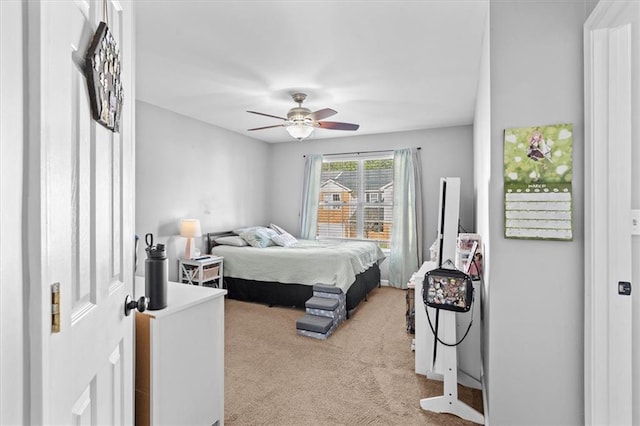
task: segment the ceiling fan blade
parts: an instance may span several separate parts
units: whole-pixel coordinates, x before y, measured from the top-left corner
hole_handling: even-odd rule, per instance
[[[324,119],[334,115],[338,112],[334,110],[329,108],[325,108],[311,113],[306,116],[305,118],[309,118],[315,121]]]
[[[347,123],[339,122],[324,121],[320,121],[317,123],[320,128],[339,130],[348,130],[353,131],[358,130],[359,126],[358,124]]]
[[[270,117],[282,120],[288,120],[285,118],[269,114],[252,111],[248,111],[246,112],[251,113],[264,116]]]
[[[286,125],[284,124],[277,124],[279,125],[274,125],[261,127],[249,129],[246,130],[250,131],[259,130],[278,127],[283,127]]]

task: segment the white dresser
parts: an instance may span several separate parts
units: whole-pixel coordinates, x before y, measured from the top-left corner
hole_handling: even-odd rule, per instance
[[[161,310],[136,312],[136,425],[224,425],[224,297],[226,290],[169,282],[167,292],[167,307]],[[144,294],[144,277],[136,277],[136,298]]]

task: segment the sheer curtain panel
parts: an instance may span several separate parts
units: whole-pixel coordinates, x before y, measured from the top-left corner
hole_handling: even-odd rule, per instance
[[[301,231],[300,235],[301,239],[312,239],[316,238],[319,199],[320,189],[320,184],[323,156],[318,154],[306,155],[302,202],[301,221],[300,227]]]
[[[393,222],[391,236],[391,248],[389,260],[389,285],[400,288],[407,288],[407,284],[412,274],[417,271],[422,263],[422,199],[421,178],[422,172],[418,149],[401,149],[394,151],[394,173]]]

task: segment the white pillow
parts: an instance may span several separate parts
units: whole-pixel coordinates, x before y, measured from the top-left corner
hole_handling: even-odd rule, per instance
[[[225,237],[221,237],[214,239],[215,243],[219,245],[228,245],[241,247],[242,246],[247,246],[249,245],[244,239],[239,236],[223,236]]]
[[[251,229],[255,228],[256,227],[248,226],[246,227],[241,227],[233,229],[232,232],[233,233],[237,235],[239,235],[243,232],[245,232]]]
[[[267,229],[266,227],[258,225],[259,226],[250,226],[240,227],[232,230],[232,233],[239,235],[244,232],[248,232],[259,228]]]
[[[297,243],[297,239],[290,234],[286,232],[282,234],[278,234],[270,239],[276,244],[283,247],[288,247],[296,243]]]
[[[268,228],[260,227],[243,232],[239,235],[243,239],[253,247],[260,248],[264,248],[275,244],[270,239],[278,234],[276,232]]]
[[[273,230],[277,232],[277,233],[283,235],[281,234],[285,234],[289,233],[282,228],[277,225],[276,225],[272,223],[269,227]]]

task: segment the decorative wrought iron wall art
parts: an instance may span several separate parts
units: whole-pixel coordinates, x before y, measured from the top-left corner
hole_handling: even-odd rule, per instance
[[[100,22],[91,42],[85,58],[85,70],[93,118],[105,127],[114,132],[119,132],[123,100],[123,90],[121,80],[121,59],[120,50],[106,23]]]

